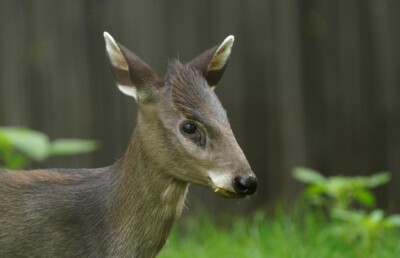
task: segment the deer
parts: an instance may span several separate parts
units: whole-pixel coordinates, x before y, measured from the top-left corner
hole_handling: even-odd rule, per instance
[[[131,257],[144,258],[155,257],[163,247],[174,223],[183,210],[189,184],[194,184],[210,188],[221,196],[229,198],[241,198],[252,195],[256,192],[258,181],[233,133],[225,111],[214,90],[226,69],[235,37],[229,36],[219,44],[205,51],[189,62],[183,64],[176,58],[168,62],[166,75],[162,78],[133,52],[116,41],[108,32],[104,32],[106,55],[118,88],[123,93],[134,98],[138,106],[137,122],[125,152],[115,163],[107,167],[88,169],[38,169],[17,171],[4,169],[0,170],[0,257],[38,257]]]

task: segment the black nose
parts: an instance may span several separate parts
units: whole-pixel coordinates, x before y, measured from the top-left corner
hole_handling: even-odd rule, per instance
[[[245,195],[249,195],[254,194],[257,188],[257,179],[253,176],[239,176],[235,178],[233,182],[233,187],[235,191],[239,194]]]

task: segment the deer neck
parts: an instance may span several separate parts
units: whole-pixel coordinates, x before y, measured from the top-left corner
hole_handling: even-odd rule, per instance
[[[131,141],[126,152],[123,157],[116,165],[118,172],[121,176],[119,181],[120,187],[116,194],[117,198],[114,221],[116,222],[119,234],[117,238],[126,243],[119,252],[130,251],[134,251],[136,257],[152,257],[161,249],[164,244],[176,218],[181,214],[188,187],[188,183],[175,179],[168,172],[168,168],[162,167],[154,156],[154,153],[146,148],[146,144],[140,134],[140,129],[136,128],[131,138]]]

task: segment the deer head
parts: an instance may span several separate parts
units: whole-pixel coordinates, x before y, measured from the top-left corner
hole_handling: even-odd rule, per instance
[[[128,49],[114,40],[111,35],[105,32],[106,49],[108,58],[119,89],[125,94],[134,98],[138,104],[139,110],[136,133],[144,155],[151,157],[152,165],[160,168],[160,172],[177,180],[211,187],[216,192],[226,197],[242,197],[253,194],[257,187],[257,180],[246,158],[238,144],[231,129],[226,113],[214,91],[215,87],[221,78],[227,66],[234,40],[234,36],[229,36],[220,44],[204,52],[185,65],[176,59],[169,63],[165,77],[161,78],[144,62],[136,55]]]

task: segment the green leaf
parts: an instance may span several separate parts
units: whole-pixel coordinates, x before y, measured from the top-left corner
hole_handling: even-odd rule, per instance
[[[384,217],[384,212],[381,210],[373,210],[370,214],[369,216],[369,220],[375,224],[379,223]]]
[[[339,176],[332,176],[334,177],[330,177],[326,184],[326,190],[328,195],[335,198],[339,198],[340,197],[346,193],[346,197],[349,189],[351,189],[352,181],[351,179],[345,177]]]
[[[355,224],[359,224],[365,217],[365,213],[362,211],[358,211],[343,209],[339,208],[335,208],[331,210],[331,214],[334,218],[349,222],[351,222]]]
[[[295,167],[292,172],[293,177],[300,181],[304,183],[313,183],[313,184],[317,183],[321,183],[326,181],[326,178],[318,172],[309,168],[303,167]]]
[[[48,155],[49,141],[48,137],[44,134],[36,131],[24,128],[14,127],[0,127],[0,133],[2,140],[6,139],[12,146],[27,157],[36,161],[42,161],[47,158]]]
[[[375,197],[372,192],[369,191],[365,189],[358,189],[354,194],[354,198],[361,204],[368,207],[373,207],[375,204]]]
[[[317,196],[324,194],[326,192],[326,188],[325,184],[314,184],[309,186],[308,186],[306,190],[305,191],[306,196],[310,197],[318,195]]]
[[[375,174],[369,177],[368,178],[368,187],[372,188],[377,186],[382,185],[386,183],[390,180],[390,174],[387,172],[383,172],[381,173]]]
[[[49,154],[52,156],[63,155],[72,155],[85,153],[93,151],[97,149],[98,148],[98,144],[97,142],[92,140],[74,139],[56,139],[51,143],[50,150]]]
[[[400,227],[400,215],[396,214],[395,215],[391,215],[386,218],[385,221],[392,227]]]

